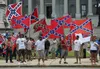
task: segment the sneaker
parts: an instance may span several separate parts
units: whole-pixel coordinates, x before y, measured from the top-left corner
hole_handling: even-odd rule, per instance
[[[23,62],[23,64],[26,64],[26,62]]]
[[[73,63],[76,64],[78,64],[78,62]]]
[[[64,64],[68,64],[68,62],[64,62]]]
[[[10,61],[10,63],[13,63],[13,61]]]
[[[18,65],[20,65],[20,62],[18,62]]]
[[[81,62],[78,63],[81,64]]]
[[[61,64],[61,61],[59,61],[59,64]]]
[[[43,63],[43,66],[45,66],[45,63]]]
[[[40,63],[36,64],[39,65],[40,65]]]

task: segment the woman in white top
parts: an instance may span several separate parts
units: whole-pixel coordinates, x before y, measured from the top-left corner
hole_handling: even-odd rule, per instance
[[[100,46],[95,42],[96,38],[97,37],[93,36],[91,38],[90,45],[90,49],[91,57],[91,61],[92,65],[96,65],[96,58],[97,50],[97,46]]]

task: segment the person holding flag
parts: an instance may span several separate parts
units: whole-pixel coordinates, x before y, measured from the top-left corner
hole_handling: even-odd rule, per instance
[[[61,57],[59,63],[60,65],[63,57],[64,59],[64,64],[68,64],[68,62],[66,62],[66,58],[68,54],[68,52],[67,47],[65,42],[65,38],[61,38]]]
[[[8,38],[5,43],[6,45],[6,63],[8,63],[8,57],[10,53],[10,63],[13,63],[12,58],[12,50],[13,42],[11,41],[11,37],[8,37]]]

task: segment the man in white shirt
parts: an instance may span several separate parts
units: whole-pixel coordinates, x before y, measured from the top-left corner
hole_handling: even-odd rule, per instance
[[[17,40],[16,42],[17,46],[18,54],[18,61],[20,61],[20,58],[22,54],[23,60],[22,62],[26,63],[25,62],[25,52],[26,46],[25,45],[26,41],[26,37],[25,39],[23,33]]]
[[[42,39],[41,35],[39,38],[39,40],[37,40],[35,44],[37,52],[38,52],[38,65],[40,65],[40,59],[42,59],[43,63],[44,66],[44,62],[45,54],[44,55],[45,45],[44,47],[45,41],[47,39]]]
[[[76,40],[74,42],[74,52],[76,59],[75,65],[76,64],[78,64],[78,58],[79,60],[80,65],[81,63],[81,59],[80,54],[81,42],[79,39],[79,36],[76,36]]]

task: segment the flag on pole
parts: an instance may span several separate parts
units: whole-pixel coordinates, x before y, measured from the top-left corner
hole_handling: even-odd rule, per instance
[[[89,35],[93,34],[92,22],[91,19],[83,19],[81,20],[76,20],[72,22],[71,27],[71,34],[74,41],[75,37],[75,33],[78,33],[76,34],[81,33],[83,36],[84,34],[87,35],[85,34]]]
[[[38,16],[39,18],[38,9],[39,8],[35,7],[33,13],[31,15],[31,24],[36,23],[34,22],[39,21],[39,20]]]
[[[42,19],[35,24],[33,28],[35,31],[36,32],[46,28],[46,24],[47,26],[45,18],[44,18]]]
[[[64,37],[64,28],[70,27],[71,19],[71,18],[68,14],[67,16],[63,16],[63,17],[56,18],[52,20],[51,21],[50,31],[48,31],[48,33],[43,37],[46,38],[46,37],[55,38]]]
[[[16,17],[11,20],[11,24],[12,28],[16,29],[25,28],[29,29],[30,23],[30,17],[28,16],[18,16],[20,17]]]
[[[16,3],[8,5],[6,13],[7,20],[10,21],[12,18],[17,17],[22,15],[22,2],[17,2],[19,3]]]

